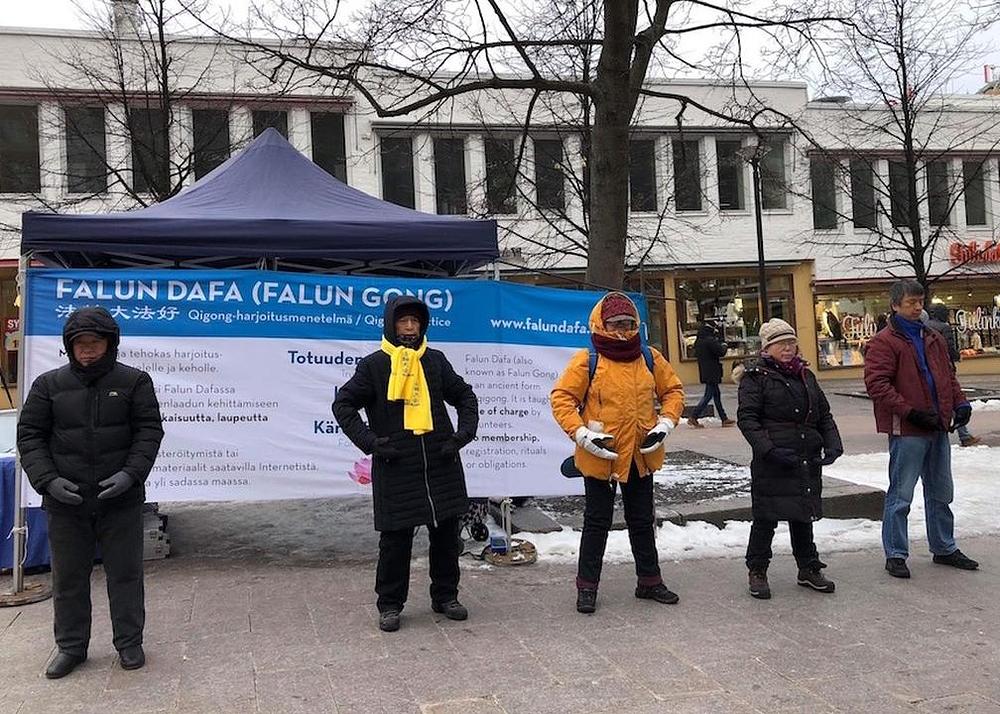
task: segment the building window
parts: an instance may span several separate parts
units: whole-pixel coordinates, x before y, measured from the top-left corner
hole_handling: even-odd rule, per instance
[[[629,147],[630,155],[629,161],[630,207],[633,212],[655,212],[657,208],[655,169],[655,142],[651,140],[632,140]]]
[[[347,183],[345,130],[343,113],[323,113],[315,112],[310,114],[311,128],[311,137],[313,161],[327,172],[341,181]]]
[[[400,137],[390,138],[380,138],[380,145],[382,176],[382,195],[385,200],[409,208],[415,208],[415,193],[412,139],[408,137]]]
[[[810,162],[813,225],[815,229],[836,229],[838,225],[838,218],[836,206],[836,194],[835,183],[837,164],[828,160],[813,158]]]
[[[906,227],[910,226],[909,213],[911,204],[910,179],[911,173],[906,164],[902,162],[890,161],[889,165],[890,213],[892,225],[896,227]]]
[[[563,143],[561,139],[544,140],[534,139],[534,148],[535,178],[537,197],[537,207],[542,210],[565,210],[565,178],[563,170]]]
[[[763,156],[760,162],[761,204],[763,209],[787,209],[787,194],[785,160],[785,140],[773,139],[766,143],[769,149]]]
[[[0,105],[0,193],[35,193],[40,191],[40,174],[38,112],[36,106],[12,105]]]
[[[195,177],[199,179],[206,175],[227,160],[231,154],[230,137],[229,114],[228,110],[203,109],[193,111],[193,139],[194,169]]]
[[[931,225],[936,226],[946,226],[950,224],[950,193],[948,164],[945,160],[927,163],[928,201],[928,218]]]
[[[874,174],[872,166],[869,162],[859,159],[851,159],[850,164],[852,218],[855,229],[865,229],[874,230],[877,224],[877,220],[874,185]]]
[[[108,179],[106,148],[105,112],[103,107],[66,107],[64,111],[66,139],[67,181],[67,192],[71,194],[87,194],[92,195],[106,192]]]
[[[674,198],[676,211],[702,211],[701,173],[700,162],[700,142],[696,140],[672,140],[672,162],[674,177]]]
[[[253,131],[254,138],[258,136],[268,128],[275,128],[281,135],[287,139],[288,135],[288,131],[287,112],[282,110],[256,110],[252,111]]]
[[[487,138],[485,144],[487,212],[492,215],[513,214],[517,212],[515,193],[517,172],[515,151],[513,139]]]
[[[163,196],[169,193],[170,187],[169,139],[165,111],[157,109],[140,109],[129,112],[129,125],[132,147],[132,188],[135,193]]]
[[[682,360],[695,360],[694,343],[699,326],[707,320],[712,320],[723,326],[724,338],[730,348],[726,357],[739,357],[755,355],[760,351],[759,331],[761,323],[758,301],[758,281],[755,275],[712,279],[680,280],[675,283],[680,327]],[[768,297],[770,316],[783,319],[794,325],[794,311],[791,275],[768,276]]]
[[[964,161],[963,166],[963,188],[966,222],[967,226],[982,226],[987,225],[985,184],[985,175],[986,167],[984,161]]]
[[[464,138],[435,138],[433,143],[435,175],[436,206],[437,214],[464,215],[468,211],[464,143]]]
[[[840,367],[860,366],[864,364],[863,354],[867,343],[876,332],[884,326],[891,311],[888,298],[888,289],[880,292],[867,295],[817,295],[815,302],[816,330],[819,367],[822,369]]]
[[[725,211],[742,210],[746,209],[744,183],[744,161],[740,152],[743,144],[739,141],[716,141],[718,184],[718,197],[720,210]]]

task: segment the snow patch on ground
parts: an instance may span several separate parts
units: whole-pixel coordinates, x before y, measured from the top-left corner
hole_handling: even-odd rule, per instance
[[[1000,448],[983,446],[963,448],[952,446],[952,466],[955,485],[955,500],[952,507],[956,518],[956,533],[958,537],[1000,532],[1000,520],[996,516],[996,494],[1000,485]],[[722,530],[706,522],[692,522],[682,526],[664,522],[657,532],[657,542],[661,560],[696,559],[710,557],[740,557],[745,553],[750,527],[749,522],[729,521]],[[881,522],[862,519],[823,519],[815,524],[816,541],[821,557],[827,553],[881,547]],[[843,480],[884,489],[888,482],[888,452],[845,456],[824,472],[828,475]],[[565,528],[559,532],[531,535],[530,539],[537,547],[540,559],[556,562],[576,562],[580,537],[580,532]],[[605,562],[624,562],[632,559],[626,531],[614,531],[609,534]],[[924,539],[924,512],[922,490],[918,482],[909,519],[911,540]],[[777,530],[773,547],[775,555],[791,553],[786,523],[781,523]],[[691,478],[691,473],[675,474],[660,472],[653,477],[662,484],[673,478]],[[701,474],[705,478],[716,479],[722,475],[717,469]],[[917,552],[922,546],[911,546],[911,552]]]
[[[978,412],[983,411],[987,412],[994,411],[1000,411],[1000,399],[993,399],[989,400],[972,400],[970,403],[974,412]]]

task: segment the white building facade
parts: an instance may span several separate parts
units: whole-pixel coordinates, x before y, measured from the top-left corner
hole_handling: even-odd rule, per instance
[[[520,121],[526,97],[501,93],[459,99],[431,114],[380,120],[360,96],[336,87],[269,84],[252,72],[237,48],[199,39],[178,40],[174,48],[180,57],[169,121],[143,111],[141,82],[130,77],[120,96],[97,96],[92,81],[65,59],[99,54],[107,39],[84,33],[0,28],[0,314],[8,334],[16,333],[14,299],[20,213],[25,210],[98,211],[130,209],[149,199],[151,185],[167,193],[189,185],[270,125],[281,131],[298,150],[353,187],[420,211],[496,217],[503,259],[493,268],[513,279],[573,287],[581,282],[586,253],[585,175],[580,133],[544,110],[526,135]],[[720,110],[761,102],[797,119],[803,130],[764,125],[768,152],[753,154],[757,138],[740,125],[688,109],[679,130],[674,102],[648,99],[639,109],[634,130],[630,172],[632,189],[628,255],[629,285],[649,297],[651,338],[676,364],[685,382],[698,382],[691,346],[700,321],[715,318],[724,323],[732,361],[756,352],[759,322],[755,204],[750,157],[758,155],[762,181],[760,208],[770,313],[796,325],[806,354],[824,376],[857,376],[863,360],[861,348],[888,307],[885,296],[893,275],[909,275],[870,247],[878,229],[891,235],[899,197],[892,193],[899,159],[894,148],[873,139],[844,143],[843,119],[856,105],[809,101],[805,83],[759,83],[745,89],[682,80],[657,86]],[[1000,250],[990,250],[1000,215],[1000,170],[993,117],[1000,118],[998,98],[978,95],[955,100],[947,111],[966,122],[982,121],[983,132],[955,131],[943,140],[947,147],[919,177],[926,194],[916,197],[929,232],[941,231],[931,274],[944,274],[934,298],[948,305],[967,358],[963,371],[997,371],[1000,354]],[[117,129],[139,115],[129,134]]]

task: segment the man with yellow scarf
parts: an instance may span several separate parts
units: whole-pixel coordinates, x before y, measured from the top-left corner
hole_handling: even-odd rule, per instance
[[[426,334],[429,323],[428,307],[416,297],[400,296],[385,304],[382,348],[359,361],[354,375],[338,391],[332,409],[344,434],[362,451],[372,455],[372,479],[375,528],[381,533],[375,586],[380,629],[389,633],[400,628],[400,615],[407,599],[413,538],[417,526],[426,525],[429,539],[430,596],[433,611],[453,620],[466,620],[468,611],[458,600],[459,560],[463,545],[460,539],[460,518],[468,509],[466,485],[459,450],[475,438],[479,418],[478,401],[471,387],[457,374],[443,352],[428,347]],[[459,427],[454,429],[445,405],[456,407]],[[359,414],[365,409],[367,425]]]

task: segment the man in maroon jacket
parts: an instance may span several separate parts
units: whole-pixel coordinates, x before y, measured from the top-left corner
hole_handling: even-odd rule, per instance
[[[865,357],[865,384],[873,403],[878,432],[889,434],[889,487],[885,499],[882,532],[887,571],[894,577],[909,578],[907,521],[916,481],[922,476],[927,536],[934,563],[975,571],[979,564],[964,555],[956,546],[953,533],[954,518],[949,505],[954,498],[948,432],[968,423],[972,412],[952,369],[947,346],[943,337],[920,322],[925,292],[921,284],[913,280],[900,280],[890,287],[890,301],[893,312],[888,324],[869,341]]]

